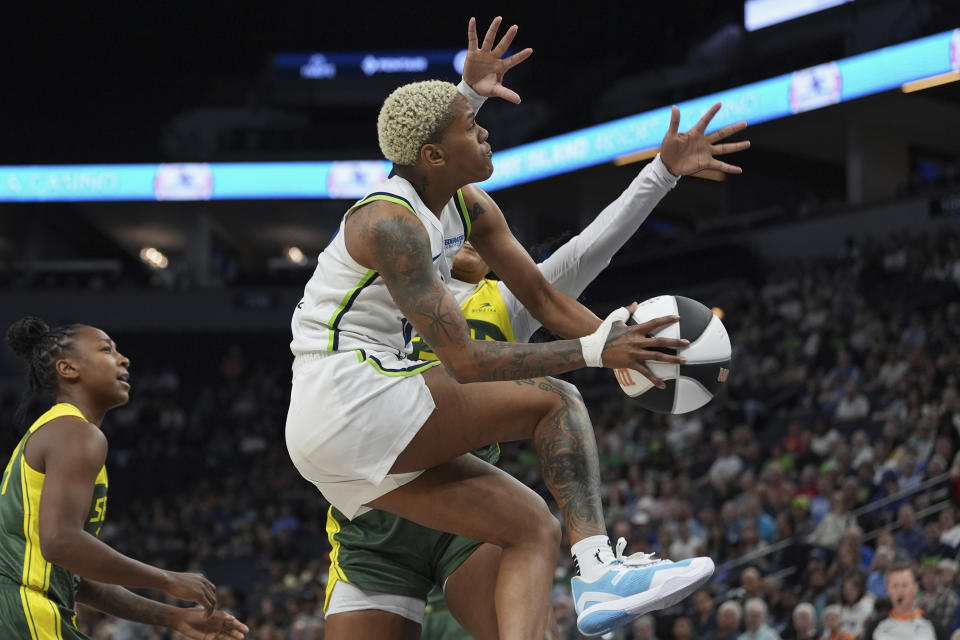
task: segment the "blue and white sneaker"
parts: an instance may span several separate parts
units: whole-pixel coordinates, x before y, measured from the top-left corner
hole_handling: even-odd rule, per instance
[[[629,623],[645,614],[672,606],[694,592],[712,576],[715,566],[711,558],[699,557],[676,562],[653,558],[654,554],[636,553],[624,558],[625,539],[621,538],[617,542],[614,562],[610,563],[605,573],[593,582],[588,582],[579,576],[573,577],[571,583],[575,607],[578,614],[577,625],[580,632],[587,636],[598,636]]]

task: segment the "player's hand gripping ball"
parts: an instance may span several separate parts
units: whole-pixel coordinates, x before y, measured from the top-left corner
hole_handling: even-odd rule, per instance
[[[656,388],[647,378],[632,369],[616,369],[615,373],[620,386],[627,395],[634,397],[641,406],[655,412],[681,414],[700,408],[709,402],[728,377],[731,357],[731,344],[726,330],[719,317],[703,304],[684,296],[662,295],[641,302],[627,324],[641,324],[657,317],[678,315],[680,320],[655,332],[652,336],[690,340],[690,347],[678,351],[687,361],[682,365],[650,361],[645,362],[650,370],[666,384],[666,389]],[[666,349],[665,352],[673,353],[678,350]]]

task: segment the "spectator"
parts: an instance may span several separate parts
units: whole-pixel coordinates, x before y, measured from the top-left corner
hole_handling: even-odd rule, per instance
[[[856,383],[849,381],[846,385],[835,410],[834,417],[839,423],[848,423],[863,420],[869,415],[870,409],[869,401],[864,393],[858,390]]]
[[[697,551],[703,543],[702,539],[692,534],[689,524],[686,520],[681,520],[677,525],[677,535],[670,546],[669,552],[669,556],[672,560],[678,561],[698,556]]]
[[[847,529],[841,546],[846,546],[850,548],[859,559],[858,570],[864,573],[868,571],[872,563],[875,552],[870,546],[863,544],[863,531],[861,527],[857,525],[852,525]]]
[[[822,547],[836,551],[848,528],[856,524],[856,518],[847,510],[844,500],[844,495],[842,491],[834,491],[831,497],[830,509],[807,539],[808,544]]]
[[[823,621],[824,631],[822,636],[823,640],[856,640],[857,636],[848,632],[845,628],[843,622],[841,608],[839,605],[831,605],[825,608],[823,615]]]
[[[843,481],[842,490],[844,497],[844,501],[847,509],[853,511],[864,505],[867,501],[871,492],[871,488],[867,487],[861,487],[857,477],[848,475]],[[856,468],[851,462],[851,468]]]
[[[754,567],[748,567],[740,573],[740,588],[734,592],[736,599],[745,605],[747,600],[761,598],[763,594],[762,589],[763,585],[760,571]]]
[[[854,571],[843,578],[841,589],[841,603],[839,612],[843,629],[848,634],[856,638],[860,637],[866,622],[873,613],[875,596],[866,590],[865,586],[866,582],[863,574]],[[881,572],[885,570],[887,564]]]
[[[809,497],[800,495],[792,499],[790,503],[790,512],[794,526],[794,536],[801,540],[805,539],[815,528],[817,524],[810,514],[810,501]]]
[[[878,532],[876,539],[876,545],[878,549],[882,546],[887,547],[893,551],[893,561],[899,563],[908,563],[915,558],[908,551],[897,544],[894,534],[889,530],[882,530]]]
[[[791,618],[791,625],[787,632],[783,635],[783,640],[814,640],[818,635],[816,625],[816,612],[814,606],[807,602],[801,602],[794,607]]]
[[[778,633],[787,627],[794,603],[785,600],[784,595],[783,580],[776,575],[769,575],[763,578],[763,598],[768,606],[768,622]]]
[[[761,496],[755,492],[749,495],[746,504],[746,516],[754,523],[758,536],[763,543],[772,543],[778,539],[775,519],[768,513],[763,510]]]
[[[861,429],[857,429],[852,435],[851,440],[852,466],[858,471],[863,464],[872,464],[874,456],[873,449],[869,446],[869,442],[866,432]]]
[[[831,475],[826,473],[821,473],[817,479],[817,494],[810,501],[810,514],[818,525],[830,510],[834,491],[833,481]]]
[[[738,640],[740,633],[740,629],[743,612],[742,606],[735,600],[728,600],[721,604],[717,612],[717,622],[716,629],[713,635],[704,636],[705,640]]]
[[[917,606],[916,599],[918,587],[912,566],[898,564],[890,567],[886,573],[886,588],[892,604],[892,608],[887,616],[877,621],[865,631],[864,640],[945,640],[946,636],[945,632],[937,627]]]
[[[909,365],[906,360],[898,350],[890,349],[884,362],[881,366],[878,373],[878,379],[886,388],[892,388],[902,379],[909,369]]]
[[[938,568],[940,572],[940,581],[943,588],[955,591],[955,583],[959,566],[956,560],[947,559],[943,559],[938,562]]]
[[[717,626],[717,616],[714,610],[714,601],[709,591],[705,590],[700,590],[694,594],[693,600],[694,610],[694,614],[692,618],[692,629],[694,637],[699,638],[703,638],[715,633]]]
[[[921,582],[923,589],[922,595],[917,598],[918,606],[923,610],[925,614],[938,628],[947,629],[952,625],[955,610],[960,599],[953,589],[941,582],[941,571],[938,566],[929,564],[922,567],[921,576]]]
[[[874,557],[874,561],[871,567],[866,583],[867,591],[877,599],[888,597],[885,584],[887,570],[893,564],[895,556],[894,551],[890,546],[878,544]]]
[[[921,483],[923,479],[922,471],[918,464],[917,456],[911,452],[903,455],[901,459],[899,471],[900,478],[899,483],[900,490],[910,491],[915,490]]]
[[[828,554],[824,549],[818,548],[813,548],[809,552],[805,575],[808,575],[815,572],[826,572],[828,565],[827,566]]]
[[[895,535],[896,546],[905,549],[911,558],[919,558],[921,554],[928,546],[928,540],[922,529],[918,526],[912,505],[905,504],[900,507],[898,514],[898,524],[900,528]]]
[[[584,637],[579,633],[576,623],[576,615],[572,599],[564,594],[554,598],[553,606],[554,612],[554,616],[557,627],[558,640],[579,640]]]
[[[941,532],[941,528],[937,520],[929,520],[923,527],[927,545],[919,557],[923,564],[935,564],[945,558],[953,557],[954,553],[951,547],[940,542]],[[919,503],[928,498],[930,494],[917,499]]]
[[[788,427],[787,433],[781,440],[781,445],[784,451],[788,454],[798,457],[806,453],[810,445],[810,436],[802,421],[798,420],[792,420]]]
[[[908,503],[909,498],[905,496],[901,496],[897,498],[892,497],[899,494],[901,490],[899,477],[896,471],[892,469],[887,469],[882,471],[878,489],[875,494],[875,499],[892,498],[885,509],[884,518],[886,522],[897,518],[900,508]]]
[[[730,447],[727,435],[721,431],[717,431],[712,434],[711,441],[716,454],[716,459],[709,469],[708,475],[712,482],[723,481],[728,483],[734,481],[743,469],[743,461]]]
[[[842,581],[845,576],[859,571],[859,558],[855,551],[848,545],[842,545],[839,550],[834,561],[827,573],[827,577],[830,584],[842,587]]]
[[[746,601],[744,609],[745,611],[746,631],[739,636],[738,640],[781,640],[779,634],[771,627],[767,623],[767,605],[761,598],[752,598]]]
[[[673,620],[672,630],[673,640],[691,640],[693,631],[690,617],[680,615]]]
[[[648,614],[640,617],[632,623],[633,640],[658,640],[655,634],[655,621],[652,615]]]
[[[807,575],[804,587],[800,594],[800,598],[813,604],[815,608],[818,612],[822,612],[828,602],[837,597],[836,590],[830,585],[826,570],[820,569],[810,571]]]
[[[855,364],[853,364],[849,352],[842,351],[838,354],[836,366],[831,369],[827,374],[824,380],[824,387],[828,389],[841,389],[850,383],[857,383],[860,379],[860,368]]]

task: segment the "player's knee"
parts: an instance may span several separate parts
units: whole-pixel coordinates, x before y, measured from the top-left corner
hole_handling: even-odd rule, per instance
[[[550,377],[544,379],[551,388],[555,395],[555,404],[564,406],[569,409],[586,412],[586,408],[581,394],[576,386],[566,381]]]
[[[553,516],[544,500],[531,491],[526,499],[512,504],[506,514],[509,518],[504,522],[507,526],[500,529],[493,543],[503,547],[519,545],[548,545],[552,548],[558,547],[561,539],[561,530],[559,521]]]
[[[550,512],[549,508],[543,500],[539,500],[539,504],[529,510],[527,514],[527,530],[530,540],[539,545],[546,545],[553,550],[560,545],[562,532],[559,520]]]
[[[551,549],[557,549],[561,543],[562,535],[562,530],[560,521],[547,509],[547,516],[542,524],[542,532],[544,539],[544,543]]]

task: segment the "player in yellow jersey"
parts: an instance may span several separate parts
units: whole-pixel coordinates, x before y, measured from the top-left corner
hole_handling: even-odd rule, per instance
[[[76,601],[114,616],[167,627],[196,640],[242,639],[248,628],[226,612],[216,611],[216,587],[200,574],[174,572],[147,565],[117,552],[97,538],[106,516],[108,479],[106,469],[107,440],[100,428],[106,412],[129,401],[129,360],[119,352],[106,332],[80,323],[51,328],[38,318],[25,317],[8,328],[7,344],[27,362],[29,392],[50,394],[55,404],[33,423],[13,452],[0,480],[0,638],[24,640],[82,640],[87,637],[76,628]],[[198,603],[201,607],[177,608],[136,595],[123,586],[162,590],[175,598]]]

